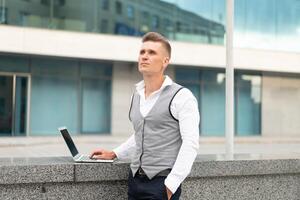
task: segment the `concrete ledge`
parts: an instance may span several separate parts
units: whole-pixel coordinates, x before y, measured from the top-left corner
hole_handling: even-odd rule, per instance
[[[124,181],[128,179],[129,165],[128,163],[122,163],[116,162],[114,163],[109,163],[91,164],[87,163],[81,164],[75,164],[75,172],[74,177],[75,175],[75,181],[79,182],[96,181],[116,181],[124,180]]]
[[[74,181],[74,165],[71,161],[71,158],[0,158],[0,184],[10,184],[33,183],[58,182],[70,182]]]
[[[284,159],[282,160],[250,160],[228,161],[215,161],[197,162],[194,166],[189,177],[214,177],[235,176],[259,175],[283,174],[291,174],[296,173],[300,174],[300,159]]]
[[[120,162],[110,163],[74,163],[70,157],[51,157],[47,158],[0,158],[0,199],[127,199],[127,183],[129,164]],[[190,175],[182,185],[183,191],[181,199],[281,199],[298,200],[300,195],[300,159],[270,159],[266,158],[260,159],[254,159],[250,156],[236,156],[236,160],[230,161],[223,160],[223,156],[212,155],[208,156],[197,156],[197,158]]]

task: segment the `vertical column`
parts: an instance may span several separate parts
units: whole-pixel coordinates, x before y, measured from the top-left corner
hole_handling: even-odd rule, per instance
[[[12,98],[12,125],[11,123],[12,129],[12,134],[14,137],[15,133],[15,118],[16,114],[15,116],[16,108],[15,110],[16,104],[16,75],[13,75],[13,91],[12,95],[13,93]]]
[[[112,110],[111,131],[113,136],[129,136],[134,133],[133,129],[128,117],[131,97],[135,88],[135,84],[141,80],[142,78],[138,72],[136,65],[136,63],[115,62],[113,67],[112,84]]]
[[[230,160],[233,159],[234,147],[234,78],[233,55],[233,38],[234,16],[234,0],[226,0],[226,15],[227,13],[226,22],[226,104],[225,113],[226,111],[225,117],[226,123],[225,121],[226,141],[226,158]]]

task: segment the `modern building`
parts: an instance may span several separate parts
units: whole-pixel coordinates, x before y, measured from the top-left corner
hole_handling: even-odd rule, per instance
[[[43,0],[0,0],[0,135],[12,136],[27,135],[56,135],[58,126],[67,126],[73,134],[96,134],[129,135],[133,131],[128,119],[128,114],[130,99],[134,86],[141,78],[137,71],[137,59],[142,35],[148,31],[159,31],[171,40],[173,52],[167,74],[179,83],[189,88],[197,98],[201,115],[200,136],[223,136],[225,131],[225,48],[224,44],[225,30],[225,0]],[[237,136],[287,137],[300,136],[300,0],[235,0],[234,56],[235,78],[235,132]]]

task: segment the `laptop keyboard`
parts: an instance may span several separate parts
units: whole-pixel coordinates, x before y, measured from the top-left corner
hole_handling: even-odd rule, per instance
[[[92,159],[88,156],[87,155],[83,155],[80,159],[81,161],[88,160],[94,160]]]
[[[113,160],[110,160],[96,159],[91,158],[87,155],[81,155],[80,159],[77,161],[90,162],[105,162],[110,163],[108,162],[113,162]]]

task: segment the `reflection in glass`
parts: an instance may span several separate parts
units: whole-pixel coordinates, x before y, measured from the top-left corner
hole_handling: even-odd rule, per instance
[[[52,134],[55,132],[57,127],[66,126],[73,133],[78,133],[78,122],[77,124],[78,116],[78,87],[77,83],[78,69],[74,61],[62,60],[36,58],[32,60],[32,77],[31,100],[31,134],[35,135]]]
[[[82,82],[82,133],[110,133],[110,109],[111,111],[110,104],[111,100],[110,96],[111,86],[110,81],[107,81],[99,79],[83,79]]]
[[[149,31],[157,31],[165,35],[170,39],[183,41],[198,42],[216,44],[223,44],[225,30],[224,26],[225,6],[224,0],[191,0],[187,1],[171,0],[166,1],[160,0],[151,1],[121,0],[112,1],[104,0],[65,0],[61,1],[55,0],[29,1],[9,0],[6,5],[8,12],[8,24],[22,26],[36,27],[87,32],[97,32],[124,35],[139,36]],[[17,12],[17,17],[14,16]]]
[[[13,77],[11,76],[0,76],[0,135],[11,135],[12,133],[12,127],[13,109],[12,103],[13,101]]]
[[[225,73],[221,70],[188,69],[186,68],[176,68],[176,81],[180,84],[190,89],[198,100],[200,115],[200,134],[204,136],[224,136],[225,132]],[[235,133],[240,136],[259,135],[261,134],[261,75],[253,73],[251,74],[237,71],[235,77]]]
[[[226,0],[151,0],[147,1],[127,0],[39,0],[32,1],[6,0],[4,6],[0,4],[0,23],[12,25],[87,32],[96,32],[120,35],[140,36],[149,31],[158,31],[173,40],[224,45],[225,25],[226,16],[225,9]],[[235,38],[234,45],[238,47],[246,47],[293,51],[300,51],[300,6],[300,0],[237,0],[235,3]]]
[[[15,92],[16,90],[15,97],[15,111],[14,130],[14,135],[25,135],[26,131],[26,127],[27,115],[26,116],[27,110],[27,96],[28,78],[26,77],[21,77],[17,76],[16,79],[16,87]]]
[[[235,78],[235,94],[236,98],[235,99],[235,103],[236,131],[237,135],[261,135],[261,76],[259,75],[244,74],[238,71]]]
[[[202,77],[202,87],[200,111],[201,115],[202,122],[201,131],[202,135],[215,136],[220,136],[224,135],[225,131],[225,79],[221,79],[224,77],[224,73],[217,71],[203,70]]]
[[[94,62],[70,60],[66,59],[42,58],[33,58],[31,69],[32,78],[31,99],[31,134],[36,135],[50,134],[57,133],[56,127],[66,126],[73,134],[84,133],[110,133],[110,116],[111,110],[110,106],[111,98],[111,82],[112,68],[111,64]]]
[[[259,48],[275,50],[300,51],[300,35],[299,31],[300,23],[300,1],[296,0],[286,0],[282,1],[276,0],[239,0],[235,2],[235,38],[234,45],[238,47],[244,47]]]
[[[109,133],[111,125],[111,85],[112,67],[111,63],[84,62],[81,62],[81,102],[82,100],[81,107],[82,113],[81,132],[85,134],[86,133]]]

